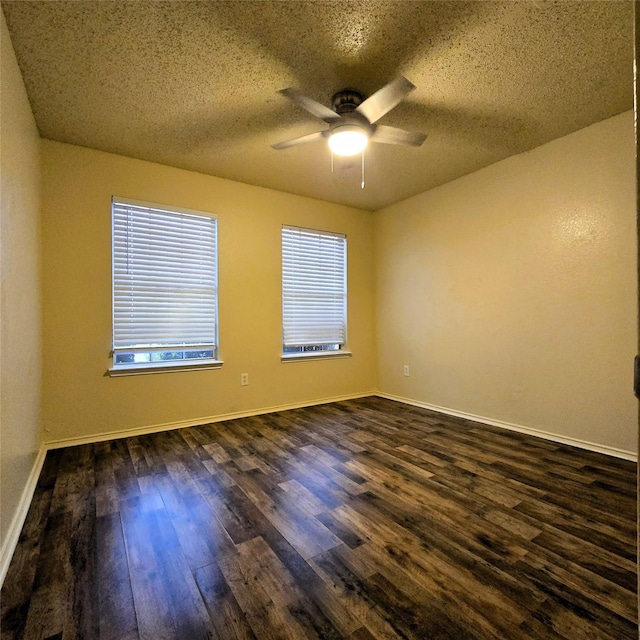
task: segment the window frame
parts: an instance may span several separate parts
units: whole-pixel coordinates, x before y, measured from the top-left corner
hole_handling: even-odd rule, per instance
[[[284,363],[330,359],[347,358],[353,356],[348,347],[348,257],[347,236],[343,233],[291,225],[283,224],[281,228],[281,267],[282,325],[281,348],[281,362]],[[344,239],[344,253],[343,276],[344,288],[343,309],[344,343],[320,341],[312,345],[299,345],[302,346],[317,347],[332,344],[339,344],[339,349],[323,350],[315,350],[285,353],[286,348],[285,341],[285,257],[284,253],[285,237],[284,233],[286,229],[307,232],[313,234],[337,237]]]
[[[112,332],[111,365],[107,373],[111,376],[124,376],[210,369],[219,369],[223,363],[219,356],[219,314],[218,259],[219,255],[218,244],[218,217],[210,212],[199,211],[186,208],[112,196],[110,209],[111,215],[111,320]],[[209,218],[215,222],[214,253],[215,266],[214,273],[214,344],[163,345],[126,347],[126,351],[115,347],[115,290],[116,286],[115,271],[115,208],[119,205],[136,207],[174,214],[181,214]],[[132,363],[115,363],[116,353],[162,353],[213,350],[213,357],[173,359]]]

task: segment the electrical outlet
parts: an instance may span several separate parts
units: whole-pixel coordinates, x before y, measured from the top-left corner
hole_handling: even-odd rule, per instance
[[[248,373],[241,373],[241,383],[240,381],[241,386],[248,386],[249,382],[249,377]]]
[[[410,373],[409,365],[404,365],[403,368],[403,372],[404,376],[409,377]]]

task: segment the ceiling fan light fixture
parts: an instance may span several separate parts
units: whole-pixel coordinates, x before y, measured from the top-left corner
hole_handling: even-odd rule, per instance
[[[328,145],[333,153],[340,156],[351,156],[362,152],[366,147],[369,141],[369,137],[363,128],[356,125],[342,125],[334,128],[329,136]]]

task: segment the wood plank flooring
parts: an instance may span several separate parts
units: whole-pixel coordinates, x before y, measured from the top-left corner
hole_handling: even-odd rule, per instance
[[[396,639],[617,639],[638,637],[636,587],[636,464],[372,397],[49,452],[2,592],[1,617],[2,640],[135,639]]]

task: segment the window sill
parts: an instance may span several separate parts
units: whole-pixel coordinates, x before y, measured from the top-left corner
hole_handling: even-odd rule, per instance
[[[192,361],[184,362],[166,363],[166,362],[123,365],[111,368],[107,371],[107,375],[111,377],[165,373],[169,373],[181,371],[192,371],[210,369],[219,369],[223,366],[223,361],[217,360],[206,360],[196,362]]]
[[[281,361],[282,363],[328,359],[350,358],[353,354],[349,351],[339,350],[334,352],[327,351],[325,352],[312,352],[296,354],[287,354],[281,356]]]

